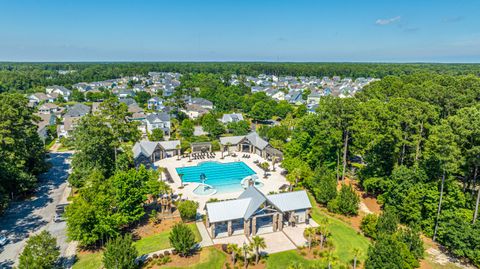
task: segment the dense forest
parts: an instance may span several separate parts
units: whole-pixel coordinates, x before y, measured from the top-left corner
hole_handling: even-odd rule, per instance
[[[196,62],[189,62],[177,63],[173,62],[153,63],[144,63],[0,63],[0,91],[32,91],[39,90],[39,87],[51,85],[69,85],[80,82],[89,82],[117,78],[121,76],[144,75],[151,71],[160,71],[185,73],[213,73],[228,76],[232,74],[249,75],[267,74],[301,76],[336,76],[357,78],[358,77],[372,77],[381,78],[391,75],[399,76],[424,72],[452,75],[480,74],[480,65],[474,64],[422,64],[360,63],[262,63],[210,62],[206,63]],[[75,70],[75,72],[60,75],[59,70]]]
[[[377,197],[385,209],[389,209],[400,222],[431,237],[459,257],[465,257],[480,266],[480,224],[478,217],[480,194],[479,168],[480,163],[480,79],[475,76],[453,76],[429,73],[386,77],[368,86],[354,98],[322,98],[316,115],[304,116],[295,126],[292,141],[285,145],[285,167],[291,171],[300,168],[304,186],[312,190],[319,202],[328,203],[325,179],[313,176],[317,170],[339,180],[345,178],[358,178],[362,187],[370,194]],[[388,242],[395,241],[394,235],[378,238],[374,246],[383,247]],[[379,254],[373,247],[371,257]],[[305,162],[309,166],[299,166]]]

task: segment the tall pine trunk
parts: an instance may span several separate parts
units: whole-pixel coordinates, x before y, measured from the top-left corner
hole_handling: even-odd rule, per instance
[[[349,133],[348,131],[345,131],[344,147],[343,156],[343,162],[342,179],[342,183],[344,182],[345,178],[346,167],[347,161],[347,151],[348,147]]]
[[[480,186],[478,186],[478,190],[476,202],[474,215],[473,219],[473,223],[475,223],[478,216],[478,212],[480,200]],[[475,166],[474,177],[474,181],[476,181],[478,166]]]
[[[443,168],[443,172],[441,185],[440,196],[437,213],[435,226],[434,230],[433,241],[437,240],[436,239],[436,236],[438,228],[440,212],[441,212],[441,207],[443,196],[444,185],[445,179],[445,168]]]
[[[420,127],[420,137],[417,142],[416,148],[415,159],[415,163],[419,163],[418,162],[420,155],[420,145],[422,140],[423,128],[423,122],[422,120]]]

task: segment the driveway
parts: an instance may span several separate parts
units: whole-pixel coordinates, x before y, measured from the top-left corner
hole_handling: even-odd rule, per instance
[[[15,265],[28,237],[43,230],[47,230],[53,234],[57,239],[57,244],[59,245],[62,257],[69,256],[75,254],[75,248],[72,243],[66,243],[66,222],[55,223],[53,220],[56,205],[66,203],[70,190],[66,182],[70,168],[69,159],[72,153],[49,153],[50,157],[48,160],[52,165],[51,169],[40,177],[39,182],[39,186],[34,196],[28,200],[11,203],[4,215],[0,217],[0,230],[5,231],[9,240],[8,244],[0,249],[0,268],[11,268]]]

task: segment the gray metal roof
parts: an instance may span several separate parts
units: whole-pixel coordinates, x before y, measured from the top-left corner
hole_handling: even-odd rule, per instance
[[[150,157],[153,153],[158,144],[158,142],[150,141],[140,141],[135,144],[133,148],[133,157],[136,158],[141,154],[145,155],[146,157]]]
[[[268,146],[268,142],[263,139],[255,132],[252,132],[244,137],[253,145],[258,148],[262,150],[267,146]]]
[[[266,198],[278,209],[283,212],[304,209],[311,208],[312,206],[308,198],[308,196],[305,190],[300,191],[288,192],[270,195],[267,195]]]
[[[267,200],[265,196],[258,189],[253,186],[249,186],[238,198],[239,199],[250,198],[250,202],[248,207],[244,214],[244,219],[247,219],[251,217],[263,203]]]
[[[305,190],[299,191],[276,194],[266,196],[253,186],[249,186],[237,199],[218,202],[208,203],[206,205],[209,220],[213,223],[238,219],[248,219],[266,202],[273,205],[276,208],[282,212],[285,212],[297,210],[307,209],[312,207]]]
[[[227,145],[227,143],[234,145],[238,144],[241,140],[245,138],[245,136],[231,136],[229,137],[220,137],[220,143],[223,145]]]
[[[172,140],[170,141],[141,141],[136,143],[133,148],[133,157],[136,158],[141,154],[145,155],[146,157],[150,157],[153,153],[154,152],[156,147],[159,145],[165,150],[172,150],[176,149],[177,145],[181,145],[179,140]]]
[[[180,145],[180,140],[171,140],[169,141],[160,141],[159,143],[162,148],[166,150],[173,150],[178,148],[176,147]]]
[[[206,203],[206,206],[208,214],[209,221],[212,223],[244,218],[244,215],[247,210],[250,203],[251,198],[246,198],[244,199],[240,199],[217,202]]]
[[[147,116],[145,120],[152,124],[153,124],[157,121],[165,122],[170,121],[170,116],[168,113],[162,112],[160,113],[152,113]]]

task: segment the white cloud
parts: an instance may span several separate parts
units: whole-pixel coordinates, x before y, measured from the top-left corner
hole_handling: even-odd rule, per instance
[[[401,18],[400,16],[396,16],[396,17],[385,19],[377,19],[375,23],[375,24],[380,25],[387,25],[400,20]]]

